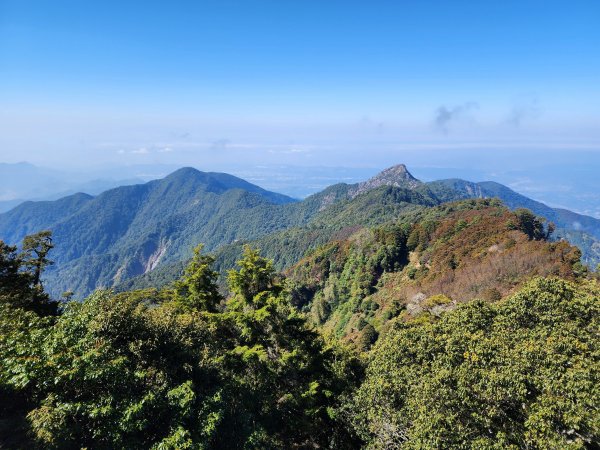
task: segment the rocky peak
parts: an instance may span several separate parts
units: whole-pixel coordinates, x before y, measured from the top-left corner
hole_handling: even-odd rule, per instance
[[[389,186],[400,187],[410,189],[415,189],[423,184],[423,183],[412,176],[404,164],[399,164],[386,169],[370,179],[366,181],[359,183],[356,188],[350,192],[351,197],[353,198],[360,194],[382,186]]]

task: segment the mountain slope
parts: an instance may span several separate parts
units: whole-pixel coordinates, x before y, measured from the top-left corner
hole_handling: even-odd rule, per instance
[[[89,202],[94,198],[90,195],[79,193],[55,201],[25,202],[5,213],[0,215],[0,238],[7,242],[13,243],[17,243],[21,241],[25,235],[31,234],[41,230],[51,228],[59,222],[81,210]]]
[[[291,215],[285,210],[294,204],[294,200],[280,194],[272,193],[230,175],[205,173],[187,168],[177,171],[165,178],[140,185],[126,186],[107,191],[96,197],[79,194],[53,202],[28,202],[0,216],[0,237],[7,242],[18,243],[26,234],[43,229],[53,230],[55,248],[52,255],[57,264],[49,270],[47,276],[47,287],[56,295],[64,290],[73,290],[82,294],[101,286],[112,286],[115,281],[152,270],[163,261],[186,259],[194,245],[203,241],[210,250],[222,243],[241,238],[252,239],[289,225],[284,218]]]
[[[241,242],[254,241],[268,257],[275,259],[278,269],[290,267],[309,251],[335,237],[347,236],[361,226],[371,226],[413,215],[444,202],[469,198],[500,197],[510,208],[525,207],[557,223],[559,237],[566,237],[582,245],[586,262],[593,264],[600,255],[600,245],[595,236],[600,236],[600,221],[563,210],[556,210],[534,201],[496,183],[472,183],[461,180],[445,180],[425,184],[413,178],[404,165],[397,165],[362,183],[334,185],[301,201],[268,191],[228,174],[208,173],[189,168],[181,169],[162,179],[139,185],[125,186],[107,191],[95,197],[79,193],[53,202],[28,202],[0,216],[0,238],[9,243],[18,243],[27,234],[44,229],[52,229],[56,246],[53,255],[56,265],[49,269],[46,278],[47,286],[54,296],[71,289],[81,296],[99,287],[111,287],[164,266],[177,267],[191,255],[191,249],[199,243],[204,243],[208,251],[219,250],[217,264],[220,270],[230,269],[241,250]],[[177,271],[167,268],[171,274]]]
[[[215,268],[224,275],[228,269],[235,266],[242,254],[244,244],[249,242],[261,250],[261,254],[273,260],[277,269],[282,270],[296,263],[309,251],[334,239],[343,239],[360,228],[413,216],[435,204],[435,201],[416,192],[394,186],[383,186],[363,193],[350,200],[346,192],[354,186],[336,185],[327,190],[295,205],[292,213],[308,220],[297,219],[289,223],[305,222],[304,226],[291,226],[250,241],[242,239],[230,244],[221,245],[215,252]],[[161,286],[177,278],[185,265],[178,262],[159,267],[154,273],[150,273],[124,281],[118,285],[119,291],[150,286]],[[331,195],[332,190],[339,196],[336,202],[319,207],[323,199]]]
[[[582,258],[584,262],[592,267],[596,267],[600,262],[600,220],[563,209],[551,207],[522,195],[503,185],[495,182],[482,182],[476,183],[458,179],[448,179],[427,183],[427,185],[440,201],[452,201],[470,198],[499,198],[511,209],[526,208],[554,223],[557,227],[555,238],[562,238],[580,246],[583,254]]]
[[[522,195],[503,185],[495,182],[481,182],[477,183],[456,179],[449,179],[427,183],[427,185],[440,201],[452,201],[470,198],[500,198],[509,209],[527,208],[536,214],[554,222],[559,228],[572,229],[585,232],[600,239],[600,220],[563,209],[551,207]]]
[[[361,228],[343,239],[333,239],[310,253],[287,271],[296,304],[309,312],[314,322],[354,342],[360,347],[371,344],[374,336],[383,329],[388,320],[403,313],[406,319],[422,314],[437,315],[473,298],[497,300],[511,293],[523,283],[536,276],[558,276],[570,280],[585,272],[579,261],[580,251],[565,242],[549,242],[542,238],[535,239],[527,235],[529,225],[521,223],[519,217],[496,200],[469,200],[439,206],[378,227]]]
[[[292,266],[309,252],[332,240],[345,239],[362,227],[376,225],[391,221],[418,222],[431,207],[441,203],[465,199],[499,197],[510,209],[527,208],[558,223],[561,216],[559,211],[521,195],[504,186],[492,182],[476,183],[456,179],[425,183],[415,180],[402,164],[386,170],[366,182],[352,185],[340,184],[332,186],[300,203],[306,225],[283,229],[252,241],[252,245],[261,249],[262,254],[273,259],[278,270],[282,270]],[[555,238],[563,238],[583,249],[583,261],[593,267],[600,261],[600,242],[590,235],[574,229],[559,228],[555,234]],[[118,287],[126,289],[166,283],[176,278],[183,268],[183,264],[178,263],[158,268],[156,273],[134,278]],[[234,265],[241,255],[243,244],[248,241],[240,241],[222,246],[216,252],[216,268],[223,274]],[[594,223],[595,218],[581,217],[582,223]],[[562,225],[572,227],[568,222]],[[293,223],[302,223],[301,219]]]

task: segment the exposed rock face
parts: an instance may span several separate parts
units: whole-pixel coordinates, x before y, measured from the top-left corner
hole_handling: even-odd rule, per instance
[[[483,190],[481,186],[480,186],[476,183],[472,183],[468,182],[470,183],[466,183],[464,187],[467,194],[472,198],[485,198],[487,197]]]
[[[352,189],[349,193],[350,197],[353,198],[363,193],[382,186],[388,186],[401,187],[409,189],[415,189],[424,184],[412,176],[404,164],[399,164],[383,171],[374,177],[364,182],[359,183],[356,188]]]
[[[450,311],[456,308],[456,301],[449,301],[449,303],[441,304],[428,304],[428,298],[426,294],[420,292],[411,297],[410,301],[406,304],[406,310],[410,315],[414,317],[426,311],[427,311],[432,315],[438,317],[443,313]]]
[[[453,303],[449,303],[451,304],[433,306],[429,311],[433,316],[439,317],[444,313],[452,310],[456,308],[456,304]]]
[[[421,304],[428,297],[423,293],[419,292],[412,297],[410,302],[406,304],[406,308],[407,312],[413,316],[416,316],[421,313],[424,309]]]
[[[321,211],[325,209],[329,206],[334,203],[336,199],[336,194],[332,193],[325,196],[322,201],[319,211]]]
[[[167,243],[162,239],[159,245],[155,252],[151,254],[147,261],[144,269],[144,273],[147,273],[155,269],[164,255],[165,255],[167,248]]]
[[[148,273],[156,268],[168,250],[169,243],[166,239],[162,238],[158,241],[151,239],[149,239],[141,245],[137,257],[127,262],[120,267],[113,278],[113,283],[115,284],[120,282],[129,277]]]

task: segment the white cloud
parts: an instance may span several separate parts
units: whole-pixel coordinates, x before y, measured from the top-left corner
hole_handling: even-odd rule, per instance
[[[312,148],[308,147],[300,147],[296,146],[288,149],[274,149],[268,150],[268,153],[275,154],[310,154]]]
[[[149,152],[149,151],[146,147],[142,147],[136,150],[134,150],[130,153],[137,154],[148,154]]]

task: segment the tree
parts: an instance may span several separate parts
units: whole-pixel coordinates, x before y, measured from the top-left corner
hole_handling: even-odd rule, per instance
[[[21,375],[9,379],[12,386],[25,380],[34,389],[33,398],[40,400],[27,415],[31,425],[32,433],[42,448],[206,448],[215,436],[222,413],[221,394],[224,383],[220,380],[218,355],[223,354],[224,336],[218,322],[210,315],[183,313],[168,303],[157,306],[149,306],[145,296],[127,293],[112,295],[107,292],[98,292],[82,302],[71,302],[57,322],[33,348],[29,348],[29,358],[9,359],[7,371]]]
[[[0,300],[0,448],[37,448],[28,435],[29,429],[27,415],[36,405],[35,393],[37,383],[32,382],[30,375],[32,368],[39,367],[42,343],[48,335],[55,317],[41,317],[35,312],[7,301],[5,297]]]
[[[362,351],[368,351],[376,341],[378,338],[378,334],[374,327],[370,324],[367,324],[362,330],[359,336],[357,346]]]
[[[319,334],[308,325],[306,318],[292,306],[289,292],[274,270],[272,261],[261,257],[257,250],[245,246],[243,257],[238,262],[239,270],[230,270],[228,279],[231,296],[227,304],[226,315],[235,325],[236,346],[226,355],[224,362],[228,372],[227,378],[234,383],[228,415],[223,419],[229,429],[238,430],[239,436],[223,435],[225,448],[290,448],[296,446],[318,448],[331,445],[344,448],[345,443],[352,441],[340,423],[334,419],[333,412],[337,396],[353,382],[337,378],[334,369],[336,354],[328,349]]]
[[[22,271],[23,261],[21,257],[17,254],[17,247],[8,245],[0,240],[0,300],[9,302],[16,305],[20,306],[24,299],[31,295],[31,288],[32,278],[30,273]]]
[[[25,267],[28,267],[32,273],[34,286],[41,286],[41,274],[46,267],[54,263],[46,257],[50,251],[54,246],[52,239],[52,231],[45,230],[25,237],[23,241],[22,250],[23,252],[22,257]]]
[[[0,240],[0,301],[6,302],[15,307],[32,310],[41,315],[56,315],[58,308],[58,303],[51,300],[43,288],[41,281],[41,275],[45,267],[51,263],[46,256],[52,248],[51,233],[49,231],[27,236],[23,242],[23,251],[18,254],[16,246],[10,246]]]
[[[11,438],[19,449],[36,447],[25,438],[30,435],[41,448],[186,448],[201,449],[356,448],[353,437],[336,417],[337,398],[354,384],[360,366],[342,351],[326,343],[318,333],[307,325],[305,317],[293,308],[283,284],[272,269],[271,262],[248,250],[233,281],[232,289],[239,288],[223,310],[208,311],[206,299],[215,299],[214,276],[209,263],[198,247],[194,260],[180,281],[175,302],[172,288],[161,291],[152,289],[118,293],[99,291],[81,302],[70,302],[53,322],[22,309],[0,305],[0,400],[0,410],[16,417],[15,421],[0,421],[0,439],[4,436],[3,423],[29,424],[29,433],[24,425],[18,428],[21,438]],[[241,293],[254,295],[248,303]]]
[[[531,240],[548,240],[555,230],[555,225],[551,222],[546,222],[545,219],[537,217],[534,213],[527,209],[523,208],[519,208],[514,211],[517,220],[517,224],[508,225],[512,226],[526,234]]]
[[[258,250],[245,245],[242,257],[238,262],[239,270],[230,270],[228,273],[228,282],[230,291],[232,295],[232,300],[230,303],[230,308],[239,308],[250,307],[256,309],[260,308],[264,303],[264,297],[268,294],[279,295],[283,290],[283,286],[278,282],[278,278],[273,265],[273,261],[265,258],[261,257]]]
[[[186,268],[181,279],[174,283],[174,301],[186,309],[193,309],[201,311],[216,312],[219,304],[224,298],[219,292],[217,283],[218,273],[211,269],[215,259],[211,256],[202,254],[203,245],[198,245],[194,250],[194,255],[191,261]]]
[[[32,394],[35,385],[28,377],[29,369],[36,366],[39,361],[39,349],[55,318],[39,316],[54,316],[57,312],[57,303],[50,301],[40,285],[34,284],[34,274],[29,271],[22,254],[17,253],[17,248],[0,241],[0,417],[0,445],[9,448],[30,448],[34,445],[27,436],[28,429],[26,415],[33,405]]]

